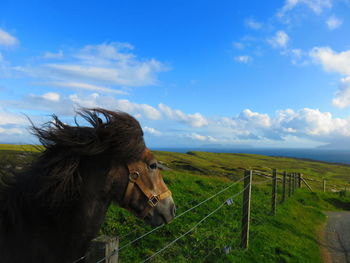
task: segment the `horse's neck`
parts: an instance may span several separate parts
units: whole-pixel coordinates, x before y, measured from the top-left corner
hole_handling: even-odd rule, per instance
[[[62,251],[71,251],[72,255],[77,258],[83,256],[90,243],[91,240],[98,235],[99,230],[103,222],[108,208],[109,202],[105,200],[100,200],[96,197],[90,197],[83,197],[74,211],[71,215],[66,215],[67,224],[59,226],[62,228],[61,239],[63,242],[62,247]]]
[[[71,205],[69,203],[69,210],[65,205],[55,211],[43,208],[44,209],[35,208],[35,204],[28,203],[23,211],[22,218],[23,225],[21,229],[12,228],[16,234],[10,237],[15,245],[16,243],[25,250],[29,250],[25,253],[29,258],[39,256],[47,262],[72,262],[84,255],[91,241],[98,233],[107,211],[110,201],[99,197],[96,190],[96,194],[90,193],[83,193],[82,196]],[[37,248],[37,251],[33,252],[32,246]]]

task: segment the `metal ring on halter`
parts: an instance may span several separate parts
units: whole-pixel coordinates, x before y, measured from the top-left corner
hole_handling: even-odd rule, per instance
[[[147,198],[147,202],[148,206],[146,206],[142,212],[137,215],[142,218],[146,216],[150,210],[154,208],[160,201],[170,196],[171,196],[171,194],[170,190],[168,190],[160,194],[156,195],[154,193],[150,188],[145,185],[141,178],[141,174],[137,171],[133,170],[131,166],[127,165],[127,166],[129,173],[129,181],[124,196],[122,203],[122,206],[130,210],[129,205],[129,203],[131,198],[132,188],[133,190],[135,183],[141,191]]]
[[[129,178],[131,182],[135,183],[139,177],[140,176],[139,172],[135,171],[133,171],[133,172],[129,174]]]

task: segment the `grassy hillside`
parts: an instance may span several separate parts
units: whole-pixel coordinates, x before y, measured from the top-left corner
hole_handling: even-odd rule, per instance
[[[38,152],[44,148],[42,146],[34,145],[23,145],[5,144],[0,144],[0,151],[9,151],[26,152]]]
[[[317,240],[317,232],[325,220],[325,216],[321,211],[342,209],[350,204],[350,199],[344,198],[340,199],[339,195],[334,193],[311,193],[306,189],[299,189],[293,197],[289,199],[283,204],[278,205],[276,217],[270,216],[271,192],[271,186],[270,179],[254,176],[253,180],[251,214],[250,247],[248,251],[239,249],[241,221],[241,195],[235,197],[233,206],[225,206],[205,221],[192,232],[163,252],[152,259],[151,262],[321,262],[320,254]],[[209,197],[242,177],[244,169],[254,169],[267,172],[271,172],[271,166],[280,170],[301,172],[310,178],[328,178],[330,182],[345,185],[340,179],[349,177],[350,167],[346,166],[292,159],[243,154],[224,154],[197,152],[186,154],[167,152],[155,152],[158,159],[174,170],[162,172],[166,181],[173,193],[174,199],[177,205],[179,214]],[[242,184],[238,184],[228,191],[220,195],[170,224],[158,230],[120,252],[121,262],[140,262],[191,228],[201,219],[219,206],[222,202],[242,189]],[[143,223],[121,209],[113,206],[109,211],[106,221],[102,229],[103,233],[122,236],[121,240],[122,246],[151,229]],[[232,250],[227,256],[224,252],[224,247],[231,246]],[[281,185],[279,185],[279,192],[278,201],[281,201]],[[315,189],[318,183],[313,182]],[[131,232],[127,237],[123,236]]]
[[[328,210],[349,209],[350,197],[341,197],[336,193],[310,192],[304,188],[297,190],[294,196],[281,205],[281,186],[279,182],[277,215],[270,216],[271,198],[271,179],[254,175],[252,192],[250,242],[250,247],[247,251],[239,249],[241,223],[242,203],[242,194],[235,196],[233,206],[223,206],[191,232],[179,240],[163,252],[153,258],[148,262],[276,262],[321,262],[320,254],[316,237],[317,233],[325,219],[323,211]],[[241,154],[226,154],[195,152],[184,154],[158,151],[154,153],[160,162],[164,163],[173,170],[162,172],[166,183],[173,193],[178,215],[242,178],[244,169],[252,169],[271,173],[271,168],[275,168],[279,171],[300,172],[310,179],[317,179],[327,178],[329,184],[337,184],[337,188],[342,188],[350,179],[350,166],[338,165],[287,158],[269,157],[259,155]],[[131,245],[124,248],[120,251],[121,262],[140,262],[153,254],[196,225],[200,220],[219,207],[226,199],[239,193],[243,188],[242,183],[237,183],[227,190],[209,201],[178,218],[171,223],[157,230]],[[116,235],[120,236],[120,248],[152,229],[144,223],[117,206],[112,205],[109,210],[100,234]],[[18,149],[12,151],[0,151],[0,155],[12,156],[11,160],[17,160]],[[315,181],[309,181],[315,189],[320,188],[321,184]],[[223,249],[228,246],[232,247],[230,253],[225,254]]]
[[[350,179],[350,166],[330,163],[292,158],[263,156],[263,155],[248,154],[193,152],[185,154],[170,152],[164,152],[156,151],[155,153],[158,159],[164,162],[170,167],[179,171],[187,171],[193,173],[221,176],[225,176],[235,178],[237,174],[241,175],[243,170],[248,169],[263,171],[267,173],[271,173],[271,169],[274,168],[281,172],[285,171],[302,173],[306,179],[319,180],[326,179],[329,185],[338,185],[338,188],[343,187],[349,183]],[[321,189],[322,184],[311,181],[311,185],[317,188]]]

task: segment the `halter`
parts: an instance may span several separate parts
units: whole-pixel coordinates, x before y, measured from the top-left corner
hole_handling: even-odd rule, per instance
[[[170,190],[168,190],[160,194],[156,195],[143,183],[140,173],[133,168],[132,165],[127,165],[127,166],[129,173],[129,180],[128,185],[123,198],[122,205],[125,208],[129,208],[129,204],[132,190],[136,184],[141,191],[147,198],[148,199],[147,204],[143,211],[136,215],[143,219],[149,212],[152,209],[162,200],[172,195]]]

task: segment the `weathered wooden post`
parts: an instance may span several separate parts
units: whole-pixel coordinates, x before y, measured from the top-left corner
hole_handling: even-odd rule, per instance
[[[299,175],[298,178],[298,184],[299,186],[297,187],[301,188],[301,182],[302,174],[301,173],[297,174]]]
[[[248,248],[249,244],[249,234],[250,214],[250,207],[251,195],[252,175],[252,170],[246,170],[244,173],[244,185],[243,200],[242,219],[242,223],[241,244],[241,248],[246,249]]]
[[[297,188],[297,173],[294,173],[294,190],[293,193]]]
[[[282,204],[285,200],[286,190],[286,177],[287,175],[285,170],[283,174],[282,187],[282,197],[281,202]]]
[[[292,178],[291,173],[288,174],[289,180],[289,185],[288,189],[289,187],[288,192],[288,197],[291,197],[292,189]]]
[[[313,191],[311,187],[303,177],[301,178],[302,180],[311,192]]]
[[[273,169],[272,174],[272,197],[271,214],[274,215],[276,214],[276,208],[277,192],[277,174],[276,169]]]
[[[97,263],[95,262],[104,263],[117,263],[118,261],[118,251],[117,253],[119,243],[119,239],[115,237],[110,237],[103,235],[92,240],[91,246],[86,258],[86,263]]]
[[[291,173],[292,183],[292,194],[294,194],[295,188],[294,190],[295,184],[295,180],[294,173]]]
[[[326,181],[327,180],[323,179],[323,192],[326,192]]]

